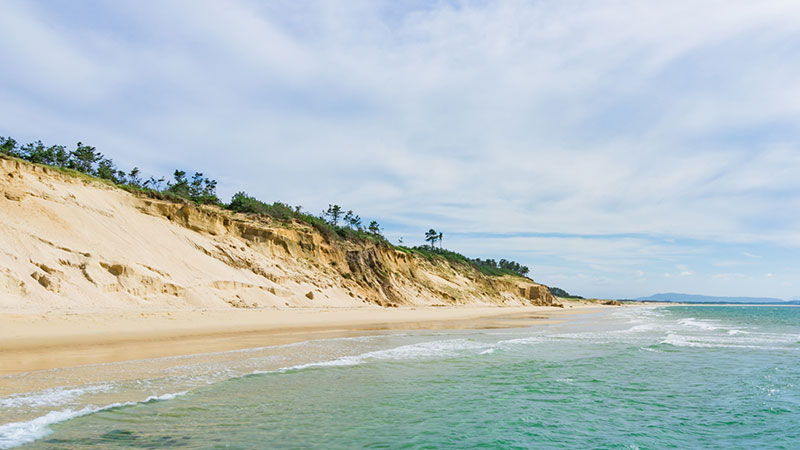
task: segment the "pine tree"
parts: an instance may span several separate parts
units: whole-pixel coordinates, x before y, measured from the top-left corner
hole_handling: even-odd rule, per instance
[[[338,222],[341,217],[342,213],[342,208],[338,205],[329,205],[328,209],[323,213],[323,216],[328,218],[329,223],[334,226],[338,226]]]
[[[379,235],[381,234],[381,230],[379,225],[377,221],[373,220],[372,220],[369,225],[368,227],[368,231],[373,234],[375,235]]]
[[[433,229],[430,229],[425,235],[425,240],[429,242],[430,242],[431,249],[434,249],[434,245],[439,236],[437,232]]]

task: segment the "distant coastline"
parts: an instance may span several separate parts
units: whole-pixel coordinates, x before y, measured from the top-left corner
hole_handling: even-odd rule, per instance
[[[676,306],[681,305],[704,306],[789,306],[796,307],[800,306],[800,301],[763,302],[745,302],[705,301],[674,301],[652,300],[643,300],[637,299],[635,300],[618,300],[621,302],[643,303]]]
[[[646,302],[657,302],[703,304],[753,304],[757,305],[761,304],[774,305],[800,305],[800,300],[786,300],[778,298],[768,297],[741,297],[711,296],[694,294],[674,293],[660,293],[645,297],[636,298],[631,300]]]

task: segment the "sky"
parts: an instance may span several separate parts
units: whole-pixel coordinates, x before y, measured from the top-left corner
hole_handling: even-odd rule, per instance
[[[635,298],[665,291],[713,295],[800,298],[800,1],[691,0],[390,1],[265,1],[26,1],[4,0],[0,7],[0,136],[72,146],[79,141],[96,147],[125,170],[138,165],[146,175],[167,175],[179,168],[219,180],[218,194],[225,200],[241,189],[265,201],[282,201],[316,214],[334,203],[380,223],[391,242],[420,245],[428,228],[443,232],[443,246],[472,257],[513,259],[530,267],[533,279],[587,297]]]

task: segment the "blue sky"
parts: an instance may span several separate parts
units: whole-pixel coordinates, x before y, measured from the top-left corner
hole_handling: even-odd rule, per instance
[[[223,199],[241,189],[265,200],[280,200],[317,213],[333,202],[383,223],[389,239],[420,244],[428,227],[443,231],[447,247],[475,257],[513,258],[531,267],[534,279],[586,296],[634,297],[672,290],[710,295],[800,297],[800,3],[791,1],[522,1],[480,2],[308,1],[22,2],[7,0],[0,3],[0,135],[52,143],[89,143],[114,158],[123,169],[137,165],[149,174],[168,174],[178,167],[217,178]]]

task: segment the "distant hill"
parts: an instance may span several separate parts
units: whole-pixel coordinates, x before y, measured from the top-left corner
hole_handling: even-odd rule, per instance
[[[692,294],[672,293],[662,293],[639,298],[635,300],[644,301],[675,302],[690,303],[750,303],[748,304],[759,303],[800,304],[800,301],[788,301],[779,298],[763,297],[733,297],[709,296]]]

